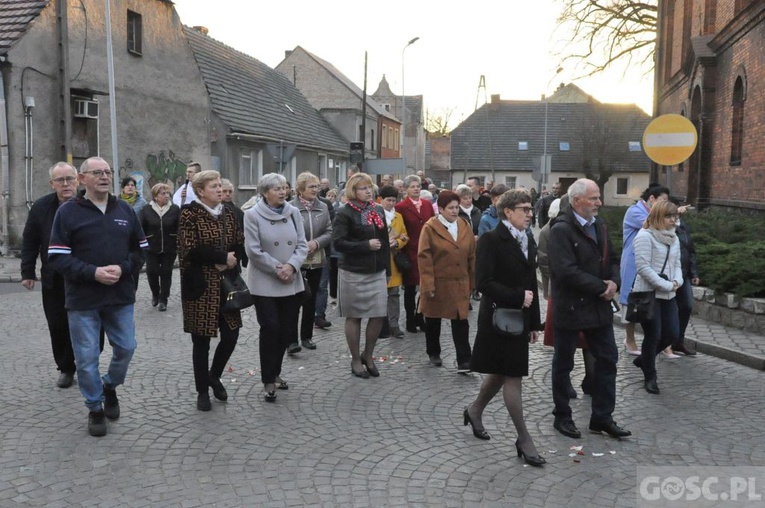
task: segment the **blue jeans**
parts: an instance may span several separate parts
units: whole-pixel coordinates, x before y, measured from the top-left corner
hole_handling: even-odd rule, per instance
[[[88,409],[92,411],[102,410],[103,396],[103,386],[107,385],[112,388],[124,383],[128,366],[136,348],[133,304],[121,306],[112,306],[101,309],[80,311],[68,310],[70,334],[77,367],[78,383]],[[101,377],[99,370],[99,335],[102,325],[113,350],[112,358],[105,376]]]
[[[677,339],[672,345],[681,346],[684,344],[685,334],[693,309],[694,304],[693,291],[690,274],[687,278],[684,278],[684,284],[678,289],[675,299],[677,303],[679,320],[679,334]]]
[[[656,298],[654,317],[651,321],[645,321],[640,323],[644,333],[644,337],[641,347],[640,363],[646,380],[656,378],[655,358],[661,351],[671,344],[675,344],[679,335],[679,316],[676,298],[669,300]]]
[[[323,266],[320,280],[315,300],[315,317],[325,318],[328,299],[328,289],[330,274],[330,263],[326,261],[324,266]]]

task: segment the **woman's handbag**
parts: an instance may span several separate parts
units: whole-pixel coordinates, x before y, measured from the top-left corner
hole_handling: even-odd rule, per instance
[[[240,311],[253,305],[252,297],[248,288],[245,282],[237,270],[228,270],[223,272],[221,279],[221,313]]]
[[[394,263],[400,272],[408,272],[411,268],[411,263],[408,257],[404,253],[400,251],[396,251],[393,257]]]
[[[304,290],[298,294],[303,302],[310,302],[312,298],[312,292],[305,272],[306,271],[302,270],[300,271],[304,286]]]
[[[525,320],[523,311],[521,309],[501,308],[494,306],[493,310],[492,321],[494,330],[498,335],[509,338],[518,338],[525,337]]]
[[[247,286],[241,275],[239,265],[234,268],[221,272],[221,307],[220,312],[225,313],[240,311],[253,305],[253,299]],[[221,244],[222,250],[226,250],[225,242],[226,236],[226,220],[225,216],[226,210],[224,209],[221,216],[222,226],[222,233]]]
[[[655,291],[644,291],[640,292],[631,292],[628,296],[628,302],[625,317],[628,322],[634,323],[648,321],[652,320],[654,316],[655,302]]]
[[[626,309],[625,318],[628,322],[635,323],[649,321],[654,318],[655,302],[655,291],[630,292],[628,296],[627,311]],[[670,250],[670,246],[667,246],[667,252],[659,277],[666,279],[667,277],[663,274],[667,264]],[[632,284],[633,289],[637,275]]]

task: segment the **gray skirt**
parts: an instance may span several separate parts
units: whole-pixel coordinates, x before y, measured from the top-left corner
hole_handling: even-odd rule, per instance
[[[338,313],[339,317],[355,318],[385,317],[387,313],[387,293],[386,272],[382,271],[370,274],[351,272],[339,268],[338,273]]]

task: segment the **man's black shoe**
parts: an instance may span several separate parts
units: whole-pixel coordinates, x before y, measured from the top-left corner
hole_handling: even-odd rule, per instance
[[[105,416],[111,420],[117,420],[120,416],[120,408],[118,400],[115,389],[109,389],[105,385],[103,389],[104,399],[104,412]]]
[[[288,345],[287,352],[290,356],[291,355],[298,353],[302,351],[302,347],[296,342]]]
[[[442,365],[442,360],[439,355],[430,355],[429,358],[430,364],[437,367],[441,367]]]
[[[88,417],[88,431],[91,436],[97,437],[101,437],[107,435],[107,428],[105,419],[105,415],[103,411],[90,411]]]
[[[72,372],[61,372],[61,373],[57,382],[57,386],[60,388],[70,388],[73,383],[73,376],[74,376]]]
[[[167,309],[167,303],[165,302],[160,302],[158,308],[159,311],[161,312],[165,312]]]
[[[619,439],[623,437],[627,437],[631,436],[631,432],[620,427],[613,421],[606,423],[590,423],[589,428],[590,432],[595,433],[600,433],[604,432],[612,437]]]
[[[581,438],[581,432],[577,428],[572,420],[568,419],[555,419],[553,427],[559,432],[565,436],[577,439]]]
[[[318,349],[316,345],[312,340],[308,339],[309,340],[305,340],[301,341],[302,347],[303,347],[309,350],[313,350]]]
[[[327,320],[323,317],[316,317],[315,319],[315,323],[314,323],[316,328],[325,329],[329,327],[331,327],[332,323]]]
[[[159,302],[159,298],[157,297],[152,297],[152,303],[151,301],[152,307],[157,307],[157,306]]]

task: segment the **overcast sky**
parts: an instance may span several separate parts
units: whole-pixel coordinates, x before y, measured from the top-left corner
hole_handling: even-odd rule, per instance
[[[368,94],[374,93],[384,73],[394,93],[401,94],[402,49],[413,37],[421,37],[405,51],[405,91],[407,95],[423,95],[426,108],[435,114],[452,108],[451,128],[473,112],[478,98],[479,105],[484,102],[484,91],[478,88],[480,76],[485,75],[487,97],[499,93],[503,99],[539,99],[542,93],[551,94],[559,82],[568,82],[582,73],[567,63],[557,76],[561,53],[566,53],[565,35],[555,28],[561,0],[472,0],[468,2],[444,2],[389,0],[373,2],[342,0],[311,1],[197,0],[175,0],[175,6],[183,23],[192,26],[201,25],[209,28],[209,36],[274,67],[284,58],[284,51],[299,46],[330,62],[359,86],[363,88],[364,52],[368,52]],[[650,114],[653,79],[637,69],[619,70],[592,78],[574,80],[576,84],[602,102],[636,103]]]

